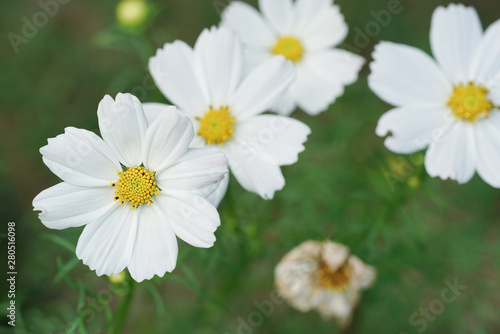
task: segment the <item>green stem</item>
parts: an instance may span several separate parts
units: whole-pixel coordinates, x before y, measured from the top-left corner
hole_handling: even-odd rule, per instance
[[[131,280],[130,279],[126,295],[121,301],[119,305],[115,314],[115,324],[112,333],[115,334],[121,334],[126,323],[128,317],[127,317],[134,291],[135,287],[135,281]]]

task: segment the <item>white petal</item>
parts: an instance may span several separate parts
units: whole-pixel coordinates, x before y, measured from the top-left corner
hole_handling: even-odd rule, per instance
[[[96,274],[100,276],[104,274],[110,276],[123,271],[130,261],[134,247],[138,225],[139,209],[133,210],[127,205],[116,205],[114,209],[110,211],[99,220],[86,225],[78,241],[76,252],[78,258],[92,270],[96,270]]]
[[[474,125],[464,121],[456,121],[440,139],[431,143],[425,157],[425,163],[426,169],[430,176],[435,177],[437,176],[444,180],[448,178],[458,181],[460,183],[466,183],[471,179],[475,171],[477,162],[477,157],[474,130]]]
[[[364,59],[359,56],[343,50],[328,50],[307,56],[298,68],[297,79],[290,89],[292,95],[296,97],[299,105],[303,110],[312,115],[316,115],[325,110],[340,96],[344,93],[344,86],[352,83],[356,81],[358,77],[358,73],[364,63]]]
[[[475,134],[477,154],[477,172],[485,182],[496,188],[500,188],[500,174],[499,170],[500,162],[500,112],[496,111],[491,114],[490,118],[477,122],[477,127],[475,130]]]
[[[279,114],[287,116],[291,114],[296,110],[297,104],[296,99],[294,94],[294,90],[292,87],[297,85],[297,78],[294,83],[292,83],[289,89],[288,89],[282,94],[280,96],[273,106],[269,109]]]
[[[134,96],[130,94],[118,94],[115,101],[109,96],[105,96],[104,99],[100,102],[98,110],[99,126],[103,139],[115,153],[121,163],[128,167],[133,167],[138,166],[142,163],[141,158],[141,152],[142,142],[148,126],[140,101]]]
[[[232,111],[239,121],[240,120],[256,115],[265,111],[272,107],[280,96],[289,86],[293,81],[295,77],[295,69],[292,62],[287,60],[282,56],[276,56],[261,65],[249,74],[237,90],[230,104]]]
[[[385,113],[379,120],[376,130],[376,134],[381,137],[391,134],[385,141],[386,147],[393,152],[406,154],[421,150],[428,146],[432,142],[439,139],[442,134],[445,133],[450,125],[449,112],[445,106],[437,105],[418,104],[393,109]]]
[[[157,175],[157,181],[161,189],[168,189],[186,191],[206,198],[214,192],[219,186],[222,180],[227,173],[227,160],[224,153],[215,147],[208,147],[206,148],[193,148],[188,150],[176,163]]]
[[[207,199],[213,206],[217,208],[218,207],[225,196],[227,191],[230,178],[230,177],[229,173],[227,173],[217,188]]]
[[[228,158],[231,171],[242,187],[249,191],[256,193],[264,199],[273,199],[275,191],[281,190],[285,184],[285,180],[278,164],[273,161],[266,160],[266,155],[258,155],[253,148],[247,144],[240,144],[235,141],[230,141],[224,145],[223,150]]]
[[[484,84],[491,83],[498,87],[500,84],[500,20],[498,20],[490,26],[486,31],[475,51],[475,52],[470,73],[471,80],[479,82]]]
[[[244,59],[244,63],[243,78],[245,78],[254,70],[259,66],[271,59],[275,55],[265,48],[248,47],[243,49]]]
[[[450,4],[447,8],[439,7],[434,11],[431,26],[430,40],[433,54],[450,81],[457,83],[461,82],[464,83],[470,81],[469,72],[473,56],[482,35],[482,28],[480,20],[476,11],[473,7],[466,7],[461,4]]]
[[[264,21],[260,13],[253,7],[245,3],[238,1],[233,1],[226,9],[223,13],[221,25],[229,28],[236,32],[243,43],[263,47],[271,48],[274,44],[276,38]]]
[[[62,182],[43,191],[34,198],[33,203],[34,211],[40,211],[39,218],[46,227],[59,230],[71,227],[76,227],[88,224],[98,219],[109,211],[113,206],[117,205],[113,200],[114,194],[114,190],[111,186],[105,187],[85,187],[75,186],[65,182]]]
[[[349,301],[346,297],[344,293],[339,293],[328,291],[324,291],[321,295],[322,298],[317,301],[317,305],[316,307],[319,313],[325,318],[329,319],[333,317],[340,318],[349,318],[355,305],[351,305]]]
[[[168,218],[154,202],[152,206],[141,206],[140,219],[137,230],[137,236],[132,257],[128,266],[129,271],[133,279],[140,283],[146,279],[151,279],[155,274],[162,278],[166,272],[170,272],[175,269],[178,252],[178,247],[176,237]],[[160,196],[158,194],[155,199]]]
[[[181,157],[185,154],[194,136],[194,130],[190,119],[186,116],[173,110],[169,110],[162,113],[148,128],[145,136],[143,150],[142,148],[143,155],[142,159],[146,168],[150,170],[154,170],[159,174],[165,169],[174,164]]]
[[[500,75],[495,79],[493,80],[492,85],[488,88],[490,88],[490,96],[492,100],[493,103],[497,106],[499,106],[500,104]]]
[[[330,4],[314,14],[314,16],[309,23],[299,30],[297,25],[297,35],[304,45],[307,52],[326,49],[338,45],[346,38],[348,31],[348,27],[338,6]]]
[[[168,217],[172,227],[179,238],[196,247],[208,248],[212,246],[216,239],[214,233],[220,224],[220,217],[215,207],[202,197],[175,191],[166,190],[158,195],[155,199],[159,206]]]
[[[177,109],[173,106],[169,105],[160,103],[143,103],[143,108],[147,121],[148,121],[148,125],[151,125],[158,117],[160,115],[164,112],[171,112],[176,110]]]
[[[290,0],[259,0],[259,7],[262,12],[274,29],[275,33],[281,35],[290,35],[293,22],[293,2]]]
[[[110,181],[117,179],[116,171],[121,171],[120,163],[114,153],[102,139],[92,132],[85,130],[67,127],[64,134],[48,140],[48,144],[40,149],[44,163],[48,166],[51,171],[63,180],[74,185],[87,186],[108,186]]]
[[[296,0],[295,5],[295,29],[296,33],[308,31],[309,27],[316,25],[314,21],[323,11],[325,11],[332,6],[332,0]]]
[[[305,59],[309,68],[314,70],[318,75],[322,75],[331,84],[340,83],[343,85],[348,85],[358,81],[358,74],[365,62],[364,58],[348,51],[337,49],[333,49],[311,54]]]
[[[260,115],[235,124],[235,136],[238,147],[237,151],[245,154],[249,154],[250,158],[257,157],[280,166],[295,164],[298,160],[298,154],[305,149],[303,145],[307,140],[308,136],[311,132],[310,128],[302,122],[289,117],[274,115]]]
[[[194,51],[185,43],[181,41],[177,41],[165,45],[163,49],[159,49],[154,57],[150,58],[149,63],[149,70],[155,82],[159,89],[172,103],[190,114],[196,114],[205,111],[209,104],[209,98],[199,60],[195,56]]]
[[[349,264],[352,269],[352,277],[350,281],[352,286],[355,288],[367,289],[373,285],[376,279],[377,273],[376,269],[374,267],[364,264],[357,256],[351,255],[349,258]]]
[[[345,264],[349,256],[350,252],[349,248],[347,246],[335,242],[327,241],[322,244],[320,257],[324,262],[327,265],[332,269],[330,270],[338,270],[341,266]]]
[[[241,44],[234,32],[224,27],[219,28],[213,27],[209,30],[205,29],[199,37],[194,48],[196,54],[202,65],[202,69],[210,95],[210,104],[215,108],[228,104],[230,98],[240,82],[243,68],[243,57]]]
[[[452,91],[452,86],[444,74],[438,67],[432,58],[420,50],[409,46],[387,42],[381,42],[376,46],[373,55],[374,61],[370,64],[371,72],[368,79],[369,86],[381,99],[390,104],[397,106],[419,103],[434,103],[445,104]]]

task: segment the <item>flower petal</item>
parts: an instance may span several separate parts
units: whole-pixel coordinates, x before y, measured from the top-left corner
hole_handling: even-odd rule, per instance
[[[209,196],[208,195],[207,201],[211,203],[214,207],[218,207],[225,196],[227,192],[229,183],[230,177],[229,173],[227,173],[215,191]]]
[[[224,27],[219,28],[213,27],[209,30],[205,29],[199,37],[194,48],[196,54],[200,60],[210,96],[210,104],[215,108],[228,104],[230,98],[240,82],[243,68],[243,54],[241,44],[234,32]]]
[[[251,147],[244,143],[241,144],[236,141],[231,141],[226,143],[222,149],[225,152],[228,159],[231,171],[242,187],[249,191],[256,193],[264,199],[273,199],[275,191],[282,189],[285,184],[285,180],[278,164],[273,161],[268,160],[266,155],[260,155]]]
[[[307,52],[322,50],[336,46],[342,42],[346,37],[348,33],[348,27],[341,12],[339,7],[335,5],[330,4],[311,14],[311,19],[308,24],[304,24],[304,26],[299,29],[300,25],[297,25],[296,34],[303,43]],[[300,4],[297,5],[297,10],[301,10],[299,7]],[[311,2],[316,2],[312,0]]]
[[[152,206],[142,206],[140,213],[140,222],[137,229],[137,236],[132,257],[128,266],[129,271],[133,279],[140,283],[146,279],[151,279],[155,274],[162,278],[166,272],[170,272],[175,269],[178,252],[178,247],[176,237],[168,218],[154,202]],[[157,195],[155,199],[161,196]]]
[[[273,106],[270,109],[275,112],[282,115],[288,116],[294,112],[297,106],[296,98],[294,94],[295,89],[293,89],[297,84],[297,78],[294,83],[292,83],[290,87],[282,94],[280,96]]]
[[[235,116],[240,120],[259,114],[269,109],[277,101],[280,96],[289,86],[295,78],[295,70],[292,62],[287,60],[282,56],[275,56],[258,67],[250,73],[240,86],[233,97],[230,105]]]
[[[476,49],[471,68],[470,73],[471,80],[486,84],[492,84],[496,86],[500,85],[500,20],[498,20],[490,26],[486,31]]]
[[[451,82],[458,83],[467,83],[470,79],[469,72],[472,59],[482,36],[482,28],[480,20],[476,11],[473,7],[466,7],[461,4],[450,4],[447,8],[439,7],[434,11],[432,19],[430,37],[432,52],[437,61]]]
[[[297,33],[307,31],[311,25],[315,25],[313,21],[323,12],[332,6],[332,0],[296,0],[295,5],[295,16],[294,21],[295,29]]]
[[[222,20],[221,25],[229,28],[236,32],[243,43],[255,46],[270,48],[274,45],[276,38],[273,34],[270,29],[264,21],[262,16],[256,9],[249,5],[240,1],[233,1],[222,14]]]
[[[439,140],[433,141],[429,146],[425,159],[425,164],[428,174],[433,177],[439,177],[444,180],[448,178],[458,181],[460,183],[466,183],[471,179],[475,171],[477,163],[477,156],[474,131],[474,124],[463,121],[457,121],[442,136]]]
[[[280,166],[295,164],[298,160],[298,154],[305,149],[303,145],[307,140],[308,136],[311,132],[310,128],[302,122],[289,117],[274,115],[260,115],[236,124],[235,131],[235,137],[237,137],[238,151],[257,156],[262,159]]]
[[[63,180],[74,185],[85,186],[109,186],[109,182],[117,179],[116,172],[121,170],[120,163],[114,153],[102,139],[92,132],[85,130],[68,127],[63,134],[48,140],[48,144],[40,149],[44,163],[48,166],[51,171]]]
[[[142,151],[143,154],[142,159],[146,168],[150,170],[155,170],[159,175],[162,171],[175,163],[181,157],[185,154],[194,136],[194,130],[190,119],[186,116],[172,109],[163,113],[148,127],[144,140],[144,145]]]
[[[448,119],[450,112],[445,106],[438,105],[418,104],[416,105],[406,106],[393,109],[385,113],[379,120],[376,130],[378,136],[383,137],[390,133],[392,134],[385,140],[385,144],[388,149],[396,153],[409,154],[421,150],[428,146],[432,141],[436,140],[448,129],[450,119]]]
[[[259,0],[259,7],[262,12],[267,19],[273,27],[276,34],[283,35],[288,35],[291,33],[293,16],[293,2],[290,0]]]
[[[141,158],[141,149],[144,136],[148,125],[140,101],[134,96],[130,94],[120,94],[117,95],[115,102],[110,96],[105,96],[103,100],[100,102],[98,110],[99,126],[103,139],[115,153],[121,163],[128,167],[133,167],[138,166],[142,163]]]
[[[371,266],[364,264],[357,256],[351,255],[349,258],[349,264],[352,269],[352,273],[351,284],[356,288],[366,289],[372,286],[376,279],[377,273],[375,268]]]
[[[452,91],[451,84],[444,74],[436,64],[432,58],[420,50],[409,46],[387,42],[381,42],[376,46],[373,55],[374,61],[370,64],[371,72],[368,79],[369,86],[381,99],[390,104],[398,106],[421,103],[431,103],[446,104],[448,98]]]
[[[148,122],[148,125],[150,125],[164,112],[171,112],[176,110],[176,107],[174,106],[169,105],[160,103],[143,103],[143,108],[146,118]]]
[[[493,79],[490,88],[490,94],[492,101],[496,106],[500,106],[500,74],[497,78]]]
[[[316,308],[322,317],[327,320],[334,318],[338,319],[340,327],[344,329],[349,326],[351,321],[353,312],[359,301],[361,294],[359,290],[353,290],[351,289],[343,291],[340,293],[332,291],[323,291],[323,293],[319,293],[320,297],[316,302],[317,304]]]
[[[275,280],[277,289],[280,295],[292,305],[303,312],[308,311],[314,307],[313,300],[318,290],[314,283],[315,272],[317,269],[317,264],[311,259],[303,258],[298,260],[288,261],[284,259],[275,267]]]
[[[299,67],[296,81],[290,88],[292,96],[296,96],[298,104],[303,110],[312,115],[316,115],[325,110],[340,96],[344,93],[344,86],[352,83],[356,81],[358,77],[358,73],[364,63],[364,58],[349,52],[341,50],[328,50],[307,56]]]
[[[191,148],[171,166],[158,175],[156,179],[161,189],[168,189],[186,191],[206,198],[216,190],[227,173],[227,160],[224,153],[215,147],[209,147],[205,148]]]
[[[114,209],[110,211],[99,220],[86,225],[78,241],[76,252],[78,258],[92,270],[96,270],[96,274],[100,276],[104,274],[110,276],[123,271],[131,259],[134,248],[138,225],[139,209],[133,210],[127,205],[115,205]]]
[[[59,230],[65,228],[82,226],[97,220],[104,215],[117,204],[113,201],[114,193],[113,187],[85,187],[75,186],[65,182],[62,182],[43,191],[34,198],[33,204],[35,211],[40,211],[39,218],[46,227]]]
[[[196,57],[193,50],[185,43],[181,41],[177,41],[165,45],[163,49],[159,49],[154,57],[150,58],[149,63],[149,70],[156,84],[161,92],[175,105],[192,115],[198,114],[206,110],[209,104],[209,94],[205,83],[199,60]]]
[[[156,200],[159,206],[168,217],[172,227],[178,237],[192,246],[206,248],[212,247],[216,239],[214,233],[220,224],[220,218],[218,213],[214,206],[210,204],[207,200],[199,196],[184,193],[171,190],[167,190],[157,195]]]
[[[475,130],[475,140],[477,152],[477,171],[483,180],[493,187],[500,188],[500,175],[499,171],[500,161],[500,150],[498,149],[500,146],[500,112],[496,111],[491,114],[489,119],[484,120],[477,122],[477,127]]]
[[[273,53],[269,52],[269,50],[265,48],[250,48],[248,47],[243,49],[244,59],[244,64],[243,77],[245,78],[254,70],[259,66],[272,58],[274,55]]]

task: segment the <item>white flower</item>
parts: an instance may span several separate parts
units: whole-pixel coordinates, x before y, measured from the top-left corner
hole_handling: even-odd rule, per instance
[[[365,265],[358,257],[351,255],[349,249],[343,245],[329,241],[319,242],[310,240],[301,244],[285,255],[275,269],[275,281],[278,292],[288,303],[302,312],[306,312],[315,309],[326,319],[337,318],[343,328],[348,326],[351,320],[354,311],[361,297],[361,291],[369,287],[375,282],[376,272],[373,267]]]
[[[252,69],[276,54],[280,54],[293,61],[297,70],[297,76],[295,81],[272,109],[288,116],[297,106],[313,116],[323,111],[340,96],[344,93],[344,86],[354,83],[358,77],[358,73],[364,63],[364,58],[346,51],[334,48],[344,40],[348,32],[348,28],[338,6],[333,5],[333,0],[259,0],[259,6],[263,15],[249,5],[238,1],[232,2],[222,14],[222,25],[235,30],[245,45],[245,58],[248,69]]]
[[[47,145],[40,149],[44,162],[63,182],[41,192],[33,201],[34,210],[41,211],[39,218],[45,226],[54,230],[86,225],[77,244],[76,255],[100,276],[118,274],[127,267],[132,277],[137,281],[152,278],[155,274],[161,276],[175,268],[178,250],[176,236],[196,247],[211,247],[215,240],[214,232],[221,222],[216,209],[204,199],[214,191],[227,172],[225,168],[227,161],[223,154],[215,148],[197,149],[188,148],[194,134],[190,120],[171,107],[149,125],[138,99],[130,94],[118,94],[115,101],[109,96],[104,97],[98,108],[99,126],[103,140],[91,131],[69,127],[65,129],[65,133],[49,140]]]
[[[469,181],[476,171],[486,182],[495,187],[500,187],[500,113],[498,109],[500,102],[500,19],[483,33],[479,18],[474,8],[451,4],[447,8],[437,7],[432,18],[430,41],[435,60],[420,50],[409,46],[385,42],[380,43],[374,51],[369,86],[380,98],[397,107],[382,115],[375,132],[380,136],[391,134],[385,141],[387,148],[397,153],[411,153],[428,147],[425,159],[425,165],[429,175],[445,179],[450,178],[462,183]]]
[[[267,114],[262,115],[276,100],[294,79],[295,73],[293,65],[282,56],[277,56],[264,63],[253,71],[246,77],[242,76],[243,62],[241,45],[237,37],[232,31],[222,28],[202,31],[193,50],[182,41],[166,44],[149,62],[150,71],[159,88],[167,98],[190,117],[194,125],[196,135],[192,143],[193,147],[216,146],[226,154],[232,172],[242,186],[266,199],[273,198],[274,192],[283,188],[286,183],[279,166],[294,164],[298,159],[298,153],[304,150],[303,144],[311,131],[305,124],[288,117]],[[162,113],[163,106],[159,104],[145,104],[145,113],[152,119]],[[214,204],[218,203],[225,192],[226,180],[217,197],[211,199]]]

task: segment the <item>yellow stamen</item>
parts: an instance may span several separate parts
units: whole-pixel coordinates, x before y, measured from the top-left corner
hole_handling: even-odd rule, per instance
[[[303,57],[304,49],[301,43],[297,38],[290,36],[284,36],[279,38],[275,45],[272,49],[272,52],[276,55],[283,55],[287,59],[296,62],[300,61]]]
[[[222,106],[218,109],[214,109],[210,106],[210,110],[206,112],[203,118],[197,118],[200,122],[200,128],[197,134],[204,137],[207,144],[218,144],[222,145],[229,139],[233,137],[233,131],[235,120],[235,118],[230,116],[231,110],[226,106]]]
[[[135,209],[140,205],[146,203],[149,205],[153,202],[152,197],[161,192],[155,181],[155,171],[149,171],[142,167],[137,166],[132,168],[131,168],[124,172],[118,171],[119,180],[115,183],[111,183],[112,187],[117,188],[114,192],[115,195],[114,200],[121,205],[127,202],[131,204],[131,208]]]
[[[341,267],[336,270],[332,270],[325,262],[321,262],[318,272],[318,284],[322,287],[326,289],[335,290],[342,290],[349,285],[351,274],[351,267],[347,264],[342,265]]]
[[[462,84],[455,86],[447,104],[450,108],[455,116],[459,119],[465,120],[469,122],[474,122],[483,118],[488,118],[491,110],[498,109],[488,98],[488,90],[485,86],[476,85],[471,82],[466,85]]]

